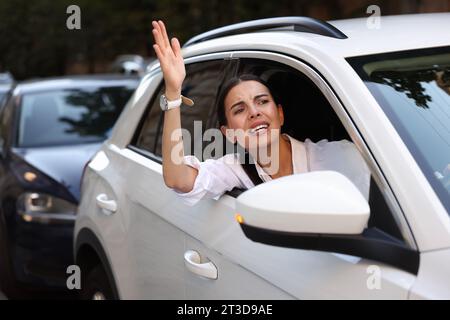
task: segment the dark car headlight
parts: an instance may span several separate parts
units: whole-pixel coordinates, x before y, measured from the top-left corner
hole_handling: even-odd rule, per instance
[[[34,192],[27,192],[20,195],[17,200],[17,214],[21,217],[23,221],[44,224],[73,224],[76,217],[76,205],[68,201],[49,194]]]
[[[30,213],[43,213],[66,214],[75,214],[76,210],[76,205],[65,200],[54,196],[42,193],[31,192],[27,192],[18,197],[17,203],[17,207],[19,211]]]
[[[31,203],[42,203],[46,201],[49,202],[45,205],[50,207],[52,200],[47,199],[50,197],[59,199],[69,203],[77,201],[68,191],[66,186],[58,182],[32,166],[21,160],[15,160],[11,166],[11,170],[24,191],[29,191],[28,194],[35,193],[36,195],[34,201]],[[60,205],[60,203],[57,199],[55,205]],[[30,199],[28,195],[26,199]],[[25,193],[23,195],[25,198]]]

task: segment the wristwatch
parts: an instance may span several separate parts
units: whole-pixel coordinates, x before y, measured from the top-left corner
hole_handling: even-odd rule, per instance
[[[163,93],[160,98],[160,106],[163,111],[166,111],[175,108],[180,107],[182,103],[186,104],[186,105],[190,106],[194,105],[194,101],[182,95],[179,99],[170,101],[167,98]]]

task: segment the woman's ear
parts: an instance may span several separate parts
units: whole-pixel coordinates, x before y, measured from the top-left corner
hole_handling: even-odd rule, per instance
[[[280,121],[280,122],[281,127],[284,123],[284,113],[283,108],[281,104],[278,104],[277,107],[277,109]]]
[[[222,125],[220,128],[221,131],[224,136],[232,143],[236,143],[237,139],[235,135],[233,134],[233,130],[229,129],[226,125]]]

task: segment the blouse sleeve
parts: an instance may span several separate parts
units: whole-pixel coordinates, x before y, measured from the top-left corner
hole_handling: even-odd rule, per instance
[[[244,184],[242,180],[239,176],[236,166],[241,166],[235,161],[237,161],[234,154],[229,154],[217,159],[209,159],[203,162],[202,163],[199,159],[192,155],[184,156],[184,163],[198,170],[198,174],[195,180],[194,185],[192,190],[186,193],[179,192],[173,189],[172,190],[188,205],[192,206],[194,205],[203,198],[212,198],[217,199],[226,192],[231,190],[236,187],[243,188]]]

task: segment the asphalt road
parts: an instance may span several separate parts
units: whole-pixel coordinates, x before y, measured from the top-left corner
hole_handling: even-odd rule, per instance
[[[79,300],[78,292],[70,292],[66,290],[64,291],[53,291],[49,290],[45,289],[38,289],[25,291],[18,297],[15,299],[24,300]],[[4,293],[0,290],[0,300],[9,300]]]

